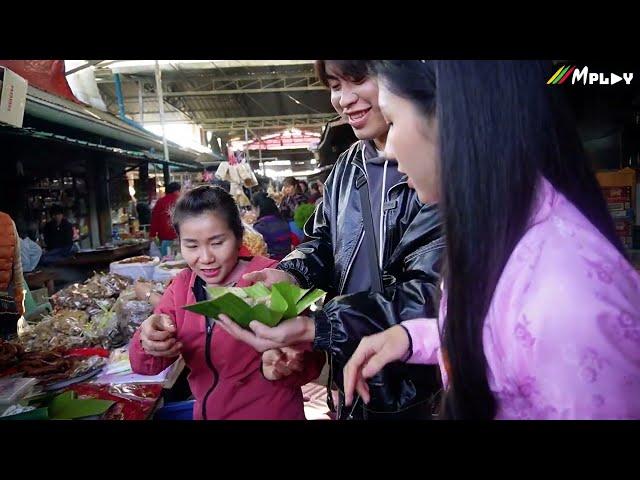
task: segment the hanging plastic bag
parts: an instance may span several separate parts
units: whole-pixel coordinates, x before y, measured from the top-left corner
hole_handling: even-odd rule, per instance
[[[219,179],[223,181],[228,181],[229,179],[229,166],[228,162],[221,162],[217,169],[215,173],[215,176]]]
[[[237,164],[233,165],[229,165],[228,175],[229,177],[229,182],[233,184],[242,185],[242,180],[240,176],[239,170],[239,166],[240,165]]]
[[[247,207],[251,205],[250,201],[243,191],[240,185],[235,183],[230,183],[230,189],[229,193],[234,199],[239,207]]]
[[[254,256],[258,255],[268,257],[268,247],[265,241],[263,236],[256,230],[251,226],[243,222],[244,231],[243,236],[243,244],[250,252]]]
[[[241,179],[245,187],[250,188],[258,185],[258,181],[253,171],[248,163],[240,163],[238,166],[238,171]]]

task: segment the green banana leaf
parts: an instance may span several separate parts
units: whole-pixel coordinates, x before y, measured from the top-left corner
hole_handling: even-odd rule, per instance
[[[243,288],[244,292],[250,297],[256,299],[268,296],[272,293],[263,283],[257,283],[249,287]]]
[[[211,287],[207,289],[212,299],[182,307],[185,309],[214,319],[223,313],[244,328],[248,328],[249,323],[255,320],[272,327],[278,324],[281,320],[297,316],[311,305],[324,296],[327,292],[317,289],[312,291],[284,282],[273,284],[271,290],[262,283],[257,283],[252,286],[243,288],[235,287]]]
[[[297,303],[304,295],[309,290],[305,290],[297,286],[287,283],[282,282],[272,285],[272,292],[276,291],[281,294],[286,301],[287,305],[287,309],[285,313],[285,318],[291,318],[297,316]]]
[[[235,295],[240,298],[247,298],[248,296],[244,288],[234,287],[208,287],[207,290],[209,293],[211,301],[212,300],[216,299],[224,295],[224,294],[231,293]]]
[[[48,410],[47,406],[42,408],[39,408],[26,412],[14,415],[4,417],[0,417],[0,421],[5,420],[49,420]]]
[[[106,400],[94,399],[77,399],[74,391],[67,391],[55,397],[48,406],[49,414],[49,418],[54,419],[73,419],[92,416],[101,415],[107,411],[115,402]]]
[[[326,295],[325,291],[319,289],[315,289],[307,294],[300,300],[296,303],[296,311],[295,316],[299,315],[312,305],[322,298]]]

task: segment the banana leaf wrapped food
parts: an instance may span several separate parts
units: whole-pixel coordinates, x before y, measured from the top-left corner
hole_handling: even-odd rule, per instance
[[[249,322],[256,320],[266,325],[273,327],[282,321],[299,315],[326,295],[325,291],[318,289],[303,289],[295,285],[285,282],[273,284],[270,289],[261,283],[248,287],[208,287],[209,300],[204,301],[182,307],[184,309],[216,319],[220,314],[224,314],[244,328],[248,328]]]

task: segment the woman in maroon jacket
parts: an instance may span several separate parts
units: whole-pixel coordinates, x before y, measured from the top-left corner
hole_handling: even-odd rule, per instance
[[[194,419],[304,419],[303,399],[300,386],[318,377],[324,362],[324,355],[310,352],[310,348],[274,349],[261,354],[216,326],[213,319],[184,310],[182,306],[207,299],[206,286],[249,286],[242,278],[243,274],[274,266],[276,261],[261,257],[240,257],[238,253],[242,242],[243,230],[237,207],[232,197],[219,187],[203,186],[188,192],[178,201],[172,216],[174,227],[179,236],[182,255],[189,266],[176,277],[164,294],[153,315],[146,320],[135,334],[130,347],[131,368],[138,374],[156,375],[170,365],[181,354],[190,370],[189,383],[195,399]],[[263,358],[266,366],[261,368]]]

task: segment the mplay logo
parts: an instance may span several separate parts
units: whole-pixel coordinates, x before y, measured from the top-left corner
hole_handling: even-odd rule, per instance
[[[629,85],[634,77],[634,73],[621,73],[621,76],[612,72],[608,73],[598,72],[590,72],[587,66],[579,69],[575,66],[561,66],[547,82],[548,85],[564,84],[570,78],[572,86],[578,83],[585,85],[614,85],[622,81]]]

